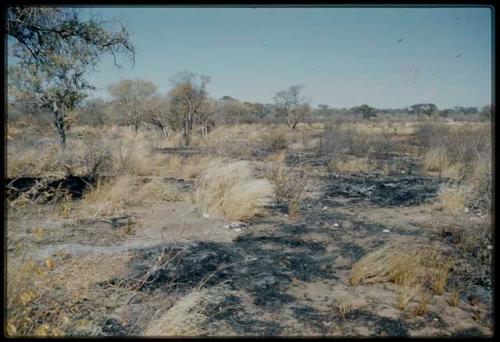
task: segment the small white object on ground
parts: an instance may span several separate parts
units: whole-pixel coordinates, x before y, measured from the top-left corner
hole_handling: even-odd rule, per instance
[[[239,228],[236,228],[235,230],[236,232],[240,232],[243,231]]]
[[[390,230],[388,229],[384,229],[383,232],[386,233],[390,233]]]
[[[493,249],[493,246],[492,245],[488,245],[487,248],[489,250]]]
[[[339,227],[339,224],[338,223],[334,223],[333,226],[335,227]]]
[[[323,210],[327,210],[328,208],[329,207],[325,206],[321,209]]]
[[[434,318],[434,321],[439,321],[439,319],[438,318]]]
[[[207,213],[204,213],[203,216],[204,218],[208,218],[211,216]]]
[[[230,228],[240,228],[248,226],[249,225],[243,222],[237,221],[236,221],[234,223],[233,221],[230,225],[229,224]]]
[[[468,208],[464,208],[464,212],[467,213],[469,212],[469,209]]]
[[[224,225],[223,226],[224,229],[229,229],[230,227],[230,226],[226,224]]]

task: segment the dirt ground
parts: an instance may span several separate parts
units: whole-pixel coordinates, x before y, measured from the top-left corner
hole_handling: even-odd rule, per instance
[[[289,149],[286,162],[291,168],[304,167],[309,184],[297,218],[291,220],[281,206],[272,205],[267,208],[268,214],[236,228],[228,227],[229,222],[205,215],[188,202],[169,202],[127,208],[133,224],[121,225],[104,221],[79,221],[70,213],[67,218],[55,217],[51,205],[41,205],[26,211],[8,211],[7,248],[8,263],[15,266],[25,260],[34,259],[43,263],[50,258],[54,263],[47,271],[57,282],[54,287],[62,286],[73,291],[87,291],[88,308],[100,308],[87,315],[80,304],[78,312],[68,314],[74,335],[142,335],[173,307],[178,300],[199,289],[218,289],[220,297],[205,313],[210,317],[201,331],[192,334],[228,336],[269,335],[318,336],[467,336],[490,335],[493,331],[492,288],[481,284],[464,284],[457,306],[447,304],[451,289],[430,299],[426,315],[414,316],[394,306],[398,285],[390,283],[350,285],[349,281],[352,265],[364,255],[391,241],[398,240],[437,246],[444,251],[453,252],[450,245],[435,226],[436,214],[431,205],[443,180],[415,173],[386,176],[379,174],[355,174],[343,176],[327,172],[323,160],[310,150]],[[480,219],[480,213],[464,213],[464,220]],[[185,192],[187,182],[167,180]],[[251,164],[258,170],[263,161],[257,158]],[[470,300],[472,293],[478,300]]]

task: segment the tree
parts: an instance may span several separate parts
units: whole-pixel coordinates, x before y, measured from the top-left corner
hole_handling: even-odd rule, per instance
[[[438,112],[438,109],[436,105],[431,103],[427,103],[429,104],[416,104],[410,107],[409,109],[409,113],[413,114],[417,114],[419,116],[423,114],[427,115],[429,117]]]
[[[363,119],[370,119],[371,117],[375,117],[377,116],[376,113],[377,110],[369,105],[364,104],[362,105],[354,108],[354,111],[358,112],[362,114]]]
[[[78,110],[78,123],[85,124],[97,126],[104,125],[107,121],[106,108],[110,105],[101,98],[90,98],[92,99],[85,100],[82,106]]]
[[[206,99],[200,107],[198,111],[198,115],[196,117],[196,122],[198,125],[202,136],[207,136],[211,129],[215,126],[215,122],[213,119],[214,115],[217,111],[218,107],[216,101],[212,99]]]
[[[224,96],[219,102],[218,114],[224,123],[229,124],[239,124],[242,120],[248,113],[250,108],[246,105],[235,99],[228,96]]]
[[[480,116],[485,119],[490,120],[494,117],[494,113],[493,108],[491,105],[487,105],[483,107],[482,107],[480,112]]]
[[[161,96],[156,94],[144,101],[143,105],[145,112],[144,121],[157,127],[160,129],[165,137],[169,137],[171,131],[176,131],[179,127],[179,123],[177,119],[171,111],[170,104],[166,96]]]
[[[171,111],[182,121],[183,138],[185,146],[189,146],[191,140],[193,127],[198,115],[200,115],[201,109],[207,98],[208,94],[206,89],[207,85],[210,80],[209,76],[200,75],[190,72],[185,71],[177,74],[171,78],[171,82],[174,88],[168,93],[170,100]]]
[[[287,125],[294,130],[299,122],[304,120],[310,113],[310,107],[308,102],[305,97],[301,96],[301,92],[305,87],[302,85],[293,85],[287,89],[277,92],[273,99],[275,104],[275,108],[278,116],[286,119]]]
[[[80,10],[73,8],[37,7],[10,7],[7,11],[7,33],[9,45],[9,53],[16,63],[8,66],[9,85],[15,88],[14,96],[42,108],[48,108],[52,111],[62,150],[64,164],[64,152],[66,140],[67,116],[87,95],[93,87],[86,79],[88,72],[94,69],[103,55],[110,53],[114,58],[115,65],[120,66],[116,58],[121,53],[129,54],[134,58],[134,49],[129,40],[129,34],[119,21],[100,21],[93,17],[83,21],[79,16]]]
[[[138,79],[134,79],[132,80],[122,80],[109,86],[108,90],[114,99],[114,103],[121,116],[121,121],[126,125],[132,126],[137,133],[140,124],[145,120],[146,108],[146,101],[156,92],[157,88],[151,81]]]

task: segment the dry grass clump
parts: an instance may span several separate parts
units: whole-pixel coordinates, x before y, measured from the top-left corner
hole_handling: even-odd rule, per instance
[[[395,297],[395,307],[400,310],[403,311],[407,308],[408,305],[415,296],[420,292],[420,288],[419,286],[415,287],[409,285],[405,285],[397,289]]]
[[[441,147],[437,147],[432,149],[425,153],[424,158],[424,169],[429,172],[438,172],[439,177],[443,176],[448,178],[452,178],[456,179],[460,177],[460,165],[452,163],[452,162],[448,156],[448,152],[445,148]]]
[[[276,162],[281,163],[285,162],[286,158],[286,150],[282,150],[282,151],[274,153],[269,154],[265,159],[265,161],[270,162]]]
[[[258,132],[254,126],[255,125],[236,125],[234,126],[221,126],[217,127],[203,140],[203,144],[211,151],[222,157],[249,157],[254,154],[257,146],[256,143],[258,140]]]
[[[64,176],[64,171],[61,166],[61,156],[60,147],[54,143],[49,143],[47,144],[41,144],[38,146],[29,146],[25,148],[11,147],[7,146],[7,158],[6,162],[7,170],[7,177],[10,178],[21,176],[36,176],[57,177]]]
[[[127,206],[152,203],[156,203],[162,201],[174,201],[179,200],[179,195],[175,187],[156,178],[146,179],[145,181],[129,175],[120,176],[109,181],[99,181],[94,189],[85,193],[81,204],[83,211],[93,217],[111,217],[123,215]]]
[[[274,152],[282,150],[288,148],[288,142],[286,132],[285,130],[275,129],[264,133],[261,137],[261,147],[269,151]]]
[[[492,168],[491,153],[484,153],[478,157],[477,161],[473,167],[472,173],[468,180],[470,188],[469,196],[467,200],[468,204],[470,207],[479,209],[487,213],[490,213],[492,209],[492,203],[493,191],[492,182],[493,178],[492,173]]]
[[[413,316],[423,316],[427,314],[428,309],[428,305],[430,301],[430,296],[426,293],[421,293],[418,301],[416,305],[413,309],[412,312]]]
[[[347,314],[352,310],[352,303],[347,299],[342,299],[338,301],[336,306],[337,312],[337,313],[341,319],[345,319]]]
[[[131,175],[146,176],[155,174],[153,170],[154,158],[149,147],[147,142],[140,136],[126,135],[124,139],[119,140],[116,144],[113,144],[113,151],[112,149],[113,158],[112,163],[114,167],[114,173],[118,175]]]
[[[292,218],[297,216],[299,212],[301,200],[305,190],[307,183],[303,172],[299,172],[299,174],[292,172],[284,163],[278,162],[272,162],[267,165],[265,172],[267,178],[269,179],[273,186],[275,200],[279,204],[287,204],[288,208],[288,215]]]
[[[470,187],[464,184],[445,184],[441,186],[438,195],[438,201],[437,208],[446,212],[452,215],[459,215],[463,213],[466,207],[466,199],[470,191]]]
[[[326,124],[324,130],[319,139],[318,150],[320,154],[329,154],[335,158],[345,154],[350,154],[357,157],[365,157],[369,154],[371,145],[369,144],[370,136],[361,135],[356,132],[352,125],[336,122]]]
[[[208,166],[212,158],[207,156],[198,156],[198,155],[187,157],[182,157],[179,155],[175,154],[168,157],[162,168],[161,173],[163,175],[187,180],[191,180],[195,179],[200,176],[203,172]]]
[[[386,159],[388,158],[390,153],[398,147],[395,140],[388,134],[379,134],[375,135],[370,135],[367,143],[366,144],[370,146],[369,148],[370,154],[377,158]]]
[[[97,322],[109,315],[109,309],[113,307],[117,295],[122,297],[124,293],[111,295],[105,290],[98,294],[92,286],[97,282],[107,280],[125,270],[127,266],[127,258],[122,255],[114,256],[79,256],[66,260],[49,258],[42,262],[26,259],[21,260],[21,265],[9,261],[6,280],[7,288],[7,335],[12,336],[55,336],[88,334],[93,335],[100,335],[102,331]],[[79,329],[86,320],[86,331]]]
[[[59,336],[62,334],[61,327],[61,322],[59,310],[64,303],[59,301],[64,294],[56,287],[47,285],[49,278],[48,274],[50,263],[46,265],[30,260],[24,260],[18,268],[12,264],[8,264],[7,277],[7,315],[6,330],[8,337],[19,336]]]
[[[416,139],[415,143],[420,147],[420,151],[424,158],[425,167],[427,171],[438,171],[442,175],[447,177],[464,179],[470,177],[476,163],[482,159],[484,155],[491,154],[491,127],[488,125],[478,125],[466,124],[454,125],[442,123],[427,123],[419,126],[416,133]]]
[[[184,159],[181,168],[177,170],[181,172],[178,174],[181,178],[190,180],[198,178],[206,169],[209,165],[210,161],[213,160],[209,157],[199,156],[193,156]]]
[[[240,162],[226,163],[219,159],[211,161],[206,169],[196,181],[195,204],[205,212],[220,215],[229,220],[245,220],[264,213],[263,206],[267,203],[272,191],[271,187],[268,181],[253,177],[251,169],[247,162]]]
[[[224,306],[225,294],[228,290],[223,286],[217,286],[212,288],[193,291],[179,300],[165,313],[158,319],[149,324],[144,333],[145,336],[160,336],[164,337],[171,336],[200,336],[207,335],[209,331],[207,324],[211,318],[233,307]]]
[[[147,328],[144,333],[145,336],[197,336],[203,334],[203,327],[209,318],[203,313],[204,308],[207,304],[206,291],[194,291],[181,299],[161,317],[157,320],[151,323]]]
[[[285,203],[294,197],[303,192],[305,186],[304,181],[299,179],[284,163],[276,162],[272,162],[267,165],[265,172],[267,178],[270,180],[274,187],[274,196],[277,203]]]
[[[435,249],[431,247],[411,246],[401,243],[390,243],[382,248],[364,256],[353,266],[350,281],[353,286],[362,283],[391,282],[412,288],[417,288],[426,286],[436,294],[440,294],[444,289],[448,276],[451,261],[445,258]]]
[[[448,299],[447,301],[449,305],[454,307],[458,306],[458,305],[460,301],[460,292],[456,290],[454,290],[449,294]]]
[[[367,158],[359,158],[353,157],[351,158],[343,158],[339,159],[335,158],[330,159],[327,164],[327,170],[330,172],[353,173],[362,172],[368,172],[371,170],[371,166]]]

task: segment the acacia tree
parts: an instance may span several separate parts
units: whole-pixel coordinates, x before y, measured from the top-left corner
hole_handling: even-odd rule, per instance
[[[365,119],[369,119],[372,117],[376,117],[377,115],[376,113],[376,109],[368,105],[364,104],[362,105],[354,108],[355,110],[356,111],[362,114],[362,118]]]
[[[423,113],[424,114],[429,117],[438,112],[438,109],[436,105],[431,103],[427,103],[423,104],[416,104],[410,107],[410,112],[416,114],[420,117]]]
[[[114,99],[116,108],[119,112],[121,116],[121,121],[126,125],[134,127],[136,133],[140,125],[145,120],[146,112],[146,101],[156,92],[157,88],[151,81],[138,79],[133,80],[123,80],[109,86],[108,90]]]
[[[43,108],[48,108],[52,111],[64,159],[67,126],[66,117],[87,95],[93,87],[86,79],[88,72],[94,70],[101,57],[108,53],[112,55],[116,66],[121,66],[116,57],[122,53],[131,56],[133,61],[135,50],[129,40],[129,33],[119,21],[101,21],[93,17],[83,21],[79,16],[79,10],[72,8],[38,7],[10,7],[7,11],[7,29],[9,56],[13,57],[14,63],[9,65],[8,77],[10,86],[16,88],[10,94]]]
[[[185,146],[189,146],[191,141],[193,125],[200,114],[203,105],[207,99],[208,93],[206,89],[207,85],[210,80],[209,76],[200,75],[190,72],[181,72],[171,78],[171,82],[174,88],[168,93],[172,113],[178,117],[181,122],[184,144]]]
[[[305,87],[302,85],[292,85],[288,89],[277,92],[273,99],[275,104],[275,108],[278,116],[286,119],[287,125],[293,129],[295,129],[298,123],[305,120],[310,113],[310,108],[309,101],[303,96],[301,96],[301,92]]]

